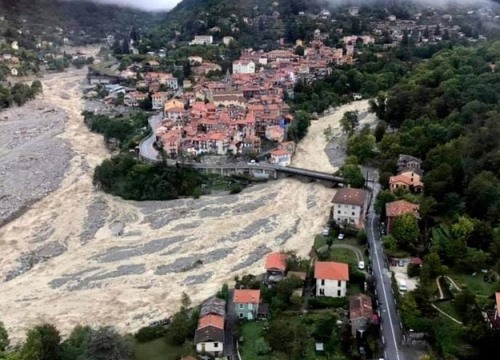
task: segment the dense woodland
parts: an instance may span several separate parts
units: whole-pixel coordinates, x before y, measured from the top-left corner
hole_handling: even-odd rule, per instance
[[[423,256],[424,264],[420,272],[420,284],[416,290],[405,295],[400,305],[403,321],[408,328],[427,333],[439,356],[448,359],[486,359],[500,339],[500,332],[489,329],[481,314],[482,309],[493,309],[493,292],[500,290],[498,275],[500,271],[500,148],[500,76],[494,64],[500,59],[500,41],[468,48],[458,47],[440,52],[418,67],[386,93],[380,93],[372,105],[372,110],[395,131],[378,133],[378,144],[371,160],[380,167],[382,183],[386,186],[388,177],[394,173],[398,154],[404,153],[423,158],[425,192],[419,196],[402,192],[394,194],[382,190],[377,201],[377,207],[382,213],[385,203],[401,197],[420,204],[421,220],[418,228],[413,216],[403,217],[391,236],[385,237],[384,242],[389,252]],[[452,308],[463,322],[464,327],[442,319],[431,304],[436,288],[436,276],[448,275],[456,279],[466,279],[471,274],[480,273],[485,268],[484,285],[489,291],[482,291],[472,282],[468,283],[464,280],[464,289],[453,297]],[[477,275],[477,281],[483,284],[483,275]]]

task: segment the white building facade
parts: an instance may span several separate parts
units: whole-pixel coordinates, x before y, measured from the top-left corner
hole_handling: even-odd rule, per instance
[[[345,281],[338,280],[320,279],[316,279],[316,296],[340,297],[345,297],[347,289],[347,282]]]
[[[251,74],[255,73],[255,64],[253,61],[249,61],[240,60],[233,62],[233,66],[232,66],[234,75],[235,74]]]

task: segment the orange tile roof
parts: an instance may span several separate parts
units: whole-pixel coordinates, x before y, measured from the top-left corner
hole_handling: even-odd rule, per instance
[[[397,183],[401,183],[405,184],[409,186],[411,185],[416,186],[423,186],[423,184],[419,175],[413,172],[409,171],[405,171],[395,176],[391,176],[389,179],[389,183],[392,184]]]
[[[279,252],[273,252],[268,255],[266,261],[265,268],[266,270],[273,269],[278,269],[284,271],[286,270],[286,261],[287,257],[286,254]]]
[[[419,204],[414,204],[405,200],[396,200],[398,201],[391,202],[386,204],[386,214],[388,217],[392,217],[401,216],[409,213],[418,215],[419,208]]]
[[[500,312],[500,292],[498,292],[494,295],[496,296],[496,300],[497,312]]]
[[[259,303],[260,301],[260,290],[241,289],[237,289],[234,291],[233,302],[236,303]]]
[[[335,280],[348,281],[349,279],[349,273],[348,264],[335,262],[315,262],[314,277],[317,279]]]
[[[200,329],[208,326],[212,326],[220,329],[224,329],[224,320],[223,316],[211,314],[209,314],[199,318],[198,325],[198,329]]]
[[[283,149],[277,149],[270,152],[271,156],[281,156],[290,155],[290,154],[287,150]]]

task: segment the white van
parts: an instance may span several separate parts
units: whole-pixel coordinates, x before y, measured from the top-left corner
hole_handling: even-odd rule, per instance
[[[399,280],[399,291],[402,292],[406,292],[408,290],[407,285],[405,280]]]

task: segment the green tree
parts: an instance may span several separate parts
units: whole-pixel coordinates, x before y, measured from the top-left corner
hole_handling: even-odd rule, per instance
[[[387,128],[387,126],[385,122],[383,121],[379,121],[376,126],[375,131],[374,129],[374,134],[376,142],[379,143],[383,138],[386,132]]]
[[[430,282],[438,276],[443,274],[443,268],[441,262],[440,256],[435,252],[431,252],[423,258],[423,263],[421,271],[420,277],[422,284],[430,284]]]
[[[61,348],[61,360],[76,360],[84,353],[87,343],[88,338],[90,335],[92,330],[89,326],[85,326],[77,325],[72,331],[68,338],[62,343]]]
[[[148,94],[144,99],[144,100],[140,102],[139,107],[144,110],[148,111],[152,110],[152,98],[150,94]]]
[[[403,249],[410,249],[411,245],[415,245],[419,234],[419,230],[417,220],[413,214],[404,214],[406,215],[396,217],[394,220],[392,230],[392,234],[397,241],[399,247]]]
[[[106,327],[100,327],[90,332],[87,337],[86,347],[83,354],[77,360],[133,360],[133,354],[131,344],[120,335],[113,327],[108,326]]]
[[[341,170],[342,176],[345,180],[347,184],[351,186],[356,188],[360,188],[364,186],[365,182],[364,176],[363,175],[359,166],[352,164],[347,164],[343,166]]]
[[[8,333],[4,326],[3,322],[0,321],[0,355],[6,350],[10,343]]]
[[[375,145],[375,136],[369,133],[362,132],[349,137],[347,148],[347,154],[356,156],[362,164],[375,157],[375,151],[374,153]]]
[[[465,195],[466,205],[469,213],[479,218],[484,219],[488,218],[488,214],[496,214],[493,209],[498,209],[500,206],[500,181],[492,172],[486,171],[482,171],[472,179],[465,191]]]
[[[22,348],[21,353],[23,360],[56,360],[60,359],[60,348],[61,338],[58,330],[52,324],[41,324],[43,325],[38,325],[28,331],[26,341]]]
[[[288,132],[289,130],[289,137],[297,141],[303,138],[307,133],[308,128],[310,124],[311,119],[309,114],[305,111],[299,110],[295,114],[293,123],[289,127]]]
[[[357,111],[346,111],[340,121],[341,127],[342,127],[342,131],[350,136],[352,135],[359,124],[358,113]]]
[[[221,290],[217,293],[217,297],[224,300],[228,301],[229,299],[229,289],[228,284],[224,283],[222,286]]]
[[[269,344],[274,351],[282,352],[287,355],[291,354],[293,348],[294,332],[293,325],[289,321],[277,319],[270,322],[268,331],[266,333],[266,339]]]
[[[389,190],[381,190],[377,195],[374,206],[375,210],[377,214],[380,214],[381,219],[385,219],[386,215],[386,205],[387,203],[395,201],[397,199],[395,195]]]
[[[304,56],[305,51],[304,47],[300,46],[296,46],[294,52],[297,55],[302,57],[303,56]]]
[[[167,334],[167,338],[170,343],[177,346],[181,345],[185,342],[188,337],[189,333],[189,318],[188,314],[187,309],[181,308],[182,309],[172,317],[172,321],[169,327],[168,333]]]

